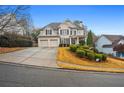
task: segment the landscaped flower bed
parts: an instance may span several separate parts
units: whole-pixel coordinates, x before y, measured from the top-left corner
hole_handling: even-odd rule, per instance
[[[23,49],[25,48],[18,48],[20,47],[12,48],[0,47],[0,54],[5,53],[11,52]]]
[[[86,58],[90,60],[97,61],[97,62],[106,61],[107,57],[105,54],[101,54],[96,52],[94,48],[86,46],[74,45],[72,45],[69,47],[70,51],[71,51],[77,54],[78,57],[82,58]]]

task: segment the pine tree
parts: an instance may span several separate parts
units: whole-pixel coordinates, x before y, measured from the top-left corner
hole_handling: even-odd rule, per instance
[[[93,38],[91,29],[88,33],[87,42],[86,42],[88,46],[93,47]]]

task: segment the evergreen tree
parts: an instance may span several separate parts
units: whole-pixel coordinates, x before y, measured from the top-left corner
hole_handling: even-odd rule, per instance
[[[88,46],[93,47],[93,38],[91,29],[88,33],[87,42],[86,42]]]

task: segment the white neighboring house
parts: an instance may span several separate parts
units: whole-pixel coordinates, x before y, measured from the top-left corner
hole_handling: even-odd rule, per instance
[[[101,35],[97,40],[95,43],[95,45],[96,49],[100,52],[102,52],[106,54],[112,54],[113,56],[120,57],[124,57],[124,51],[118,51],[114,49],[116,47],[121,44],[124,45],[124,37],[121,35]]]
[[[72,22],[69,20],[67,20],[61,23],[51,23],[44,27],[42,29],[38,38],[38,46],[41,47],[58,47],[60,45],[66,45],[75,44],[79,44],[80,39],[81,40],[84,40],[86,35],[87,35],[87,31],[86,26],[83,25],[81,21],[76,22]]]

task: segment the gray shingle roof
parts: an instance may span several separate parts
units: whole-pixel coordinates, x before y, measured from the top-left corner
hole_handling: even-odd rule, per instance
[[[101,35],[104,36],[110,40],[110,41],[114,42],[118,40],[124,36],[121,35]]]
[[[61,23],[51,23],[47,25],[42,28],[43,29],[47,27],[53,28],[54,29],[58,29],[58,28]]]
[[[55,22],[53,23],[51,23],[43,27],[42,29],[46,29],[44,28],[49,27],[53,29],[58,29],[61,24],[64,24],[69,26],[70,28],[83,29],[83,28],[76,24],[72,22],[57,23]]]
[[[113,46],[116,46],[117,44],[121,39],[124,40],[124,36],[121,37],[121,38],[117,40],[112,43]]]

